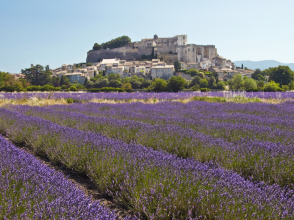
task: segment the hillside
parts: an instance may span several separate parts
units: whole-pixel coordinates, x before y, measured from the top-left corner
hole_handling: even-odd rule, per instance
[[[267,69],[270,67],[276,67],[280,65],[285,65],[289,66],[293,71],[294,69],[294,63],[283,63],[273,60],[256,61],[252,61],[246,60],[248,61],[234,61],[235,65],[241,67],[242,63],[244,65],[242,66],[252,69],[256,69],[258,68],[262,70]]]

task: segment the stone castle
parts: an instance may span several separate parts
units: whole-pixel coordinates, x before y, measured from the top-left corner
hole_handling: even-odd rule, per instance
[[[219,62],[226,59],[218,56],[217,51],[214,45],[204,45],[188,44],[187,35],[178,35],[174,37],[170,38],[158,38],[156,34],[153,38],[147,38],[137,42],[130,43],[123,47],[111,49],[99,50],[90,50],[87,54],[87,63],[95,63],[100,61],[103,59],[119,58],[123,60],[136,60],[141,59],[146,56],[159,58],[167,63],[171,64],[178,59],[180,62],[193,63],[200,63],[204,61],[213,61],[215,64],[219,59]]]

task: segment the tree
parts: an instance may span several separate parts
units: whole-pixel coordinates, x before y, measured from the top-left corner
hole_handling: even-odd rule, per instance
[[[70,85],[70,81],[67,77],[63,75],[64,76],[61,76],[60,82],[60,86],[66,85],[68,87]]]
[[[156,33],[154,36],[154,39],[158,39],[158,35]]]
[[[93,87],[95,88],[99,88],[108,87],[109,82],[107,78],[100,78],[102,79],[98,79],[94,84]]]
[[[264,90],[264,91],[269,92],[281,91],[281,87],[280,89],[279,84],[275,83],[274,81],[270,81],[269,83],[265,85]]]
[[[205,78],[205,74],[202,72],[198,72],[197,75],[198,76],[203,79]]]
[[[189,69],[191,70],[186,71],[186,74],[188,74],[192,76],[196,76],[198,73],[198,71],[194,69]]]
[[[86,87],[88,82],[88,78],[86,76],[83,86]]]
[[[122,84],[120,81],[116,80],[110,80],[108,86],[110,87],[117,88],[121,88]]]
[[[130,77],[126,77],[122,79],[122,83],[125,84],[126,83],[130,83],[131,79]]]
[[[265,82],[263,81],[259,81],[255,82],[257,83],[257,89],[259,90],[263,90],[265,85]]]
[[[200,84],[200,88],[207,88],[208,87],[208,83],[207,79],[201,79]]]
[[[270,68],[270,75],[269,80],[280,84],[281,85],[287,85],[292,81],[294,80],[294,72],[287,66],[280,66],[278,67]]]
[[[241,69],[243,69],[243,65],[242,63]]]
[[[121,88],[125,90],[126,91],[132,91],[132,87],[130,83],[124,83]]]
[[[93,47],[93,50],[101,50],[102,48],[100,44],[96,43],[95,43]]]
[[[216,88],[218,89],[225,90],[226,88],[226,86],[224,82],[223,81],[219,81],[217,84]]]
[[[216,87],[216,80],[214,76],[211,76],[208,81],[208,88],[212,89]]]
[[[41,86],[49,83],[50,79],[49,76],[49,72],[44,70],[44,67],[38,64],[39,65],[33,66],[24,70],[22,68],[21,73],[24,74],[26,79],[33,85],[41,85]],[[49,66],[48,67],[49,69]]]
[[[48,72],[50,72],[50,68],[49,65],[46,65],[45,67],[45,71]]]
[[[156,78],[152,81],[151,86],[151,90],[155,91],[156,92],[161,92],[166,91],[167,87],[167,82],[165,80]]]
[[[177,92],[184,89],[184,88],[186,84],[186,80],[183,78],[179,76],[180,77],[173,76],[168,80],[167,87],[168,89],[173,92]]]
[[[103,49],[107,49],[107,48],[111,49],[125,46],[126,44],[131,43],[131,39],[127,36],[121,36],[123,37],[119,37],[107,42],[101,44],[102,48]]]
[[[256,69],[255,71],[251,76],[253,79],[258,80],[258,75],[262,75],[262,73],[260,69]]]
[[[180,60],[176,60],[174,63],[174,67],[176,72],[180,71],[181,69],[181,65],[179,61]]]
[[[50,79],[52,85],[55,87],[59,87],[60,85],[60,78],[55,76],[51,77],[51,81]]]
[[[121,81],[121,76],[119,74],[111,73],[107,76],[109,81],[112,80],[117,80]]]
[[[139,89],[141,85],[141,82],[139,81],[131,81],[132,88],[135,89]]]
[[[201,78],[198,76],[197,76],[193,78],[189,86],[190,87],[194,87],[192,86],[199,85],[200,87]]]
[[[230,80],[229,81],[230,88],[236,90],[242,89],[244,88],[243,85],[244,81],[243,83],[243,76],[239,73],[235,75],[234,75],[232,79]]]
[[[140,88],[145,89],[143,88],[147,88],[151,85],[151,81],[147,80],[144,80],[141,84]]]
[[[257,85],[255,80],[251,78],[248,78],[244,80],[244,85],[245,89],[257,89]]]
[[[289,88],[289,90],[294,90],[294,81],[291,81],[288,86]]]
[[[259,74],[258,73],[257,78],[256,80],[261,81],[266,81],[266,79],[263,75]]]

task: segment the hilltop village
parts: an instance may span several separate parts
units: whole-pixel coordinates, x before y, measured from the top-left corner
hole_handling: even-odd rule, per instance
[[[192,69],[199,71],[209,71],[217,74],[219,80],[227,80],[236,74],[239,73],[250,78],[254,71],[252,70],[237,68],[231,60],[225,59],[219,55],[214,45],[204,45],[188,44],[188,35],[179,35],[169,38],[159,38],[156,34],[153,38],[147,38],[137,42],[128,43],[121,47],[104,49],[98,45],[88,52],[86,62],[72,65],[64,65],[51,71],[54,76],[60,77],[63,75],[68,77],[71,83],[75,81],[83,85],[85,80],[93,77],[100,72],[103,72],[106,76],[111,73],[119,74],[122,78],[135,76],[150,80],[157,78],[168,80],[173,76],[180,76],[188,80],[192,80],[192,76],[184,73]],[[177,61],[180,66],[174,66]]]

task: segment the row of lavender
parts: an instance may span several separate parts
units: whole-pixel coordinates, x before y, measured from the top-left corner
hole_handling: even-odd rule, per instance
[[[227,97],[242,96],[250,98],[256,97],[257,98],[262,98],[269,99],[267,98],[288,99],[294,99],[294,92],[209,92],[205,93],[197,92],[192,92],[170,93],[64,93],[60,92],[54,93],[37,93],[31,92],[33,93],[1,93],[0,96],[1,99],[22,99],[34,97],[41,98],[59,99],[62,98],[66,99],[71,98],[81,100],[101,99],[118,100],[122,100],[139,99],[143,100],[150,99],[166,100],[183,99],[189,99],[195,96],[206,96],[223,97]]]
[[[64,175],[53,170],[28,153],[14,146],[0,135],[0,219],[117,219],[117,217],[106,208],[100,206],[98,202],[92,202],[90,198],[86,197],[83,191],[78,189],[76,185],[66,179]]]
[[[0,109],[0,131],[11,137],[14,142],[29,145],[36,153],[46,155],[53,161],[61,163],[81,173],[87,174],[99,187],[129,207],[151,219],[168,218],[182,219],[189,218],[239,219],[248,218],[260,219],[271,218],[290,218],[294,216],[294,202],[293,191],[282,188],[276,184],[268,185],[261,182],[257,183],[247,180],[236,173],[218,167],[212,163],[201,163],[191,159],[184,159],[160,150],[156,151],[138,144],[127,143],[109,138],[100,134],[61,126],[46,120],[3,109]]]
[[[68,106],[31,107],[27,106],[10,106],[9,109],[25,114],[39,117],[64,126],[102,134],[110,138],[118,139],[127,143],[141,144],[156,150],[162,150],[186,158],[193,158],[202,162],[213,162],[219,166],[234,171],[247,178],[272,184],[276,183],[282,186],[294,186],[294,144],[293,139],[294,121],[293,102],[287,102],[280,105],[275,105],[259,103],[242,104],[228,103],[224,104],[201,102],[192,102],[185,104],[174,102],[164,102],[152,105],[140,103],[124,104],[76,104]]]

